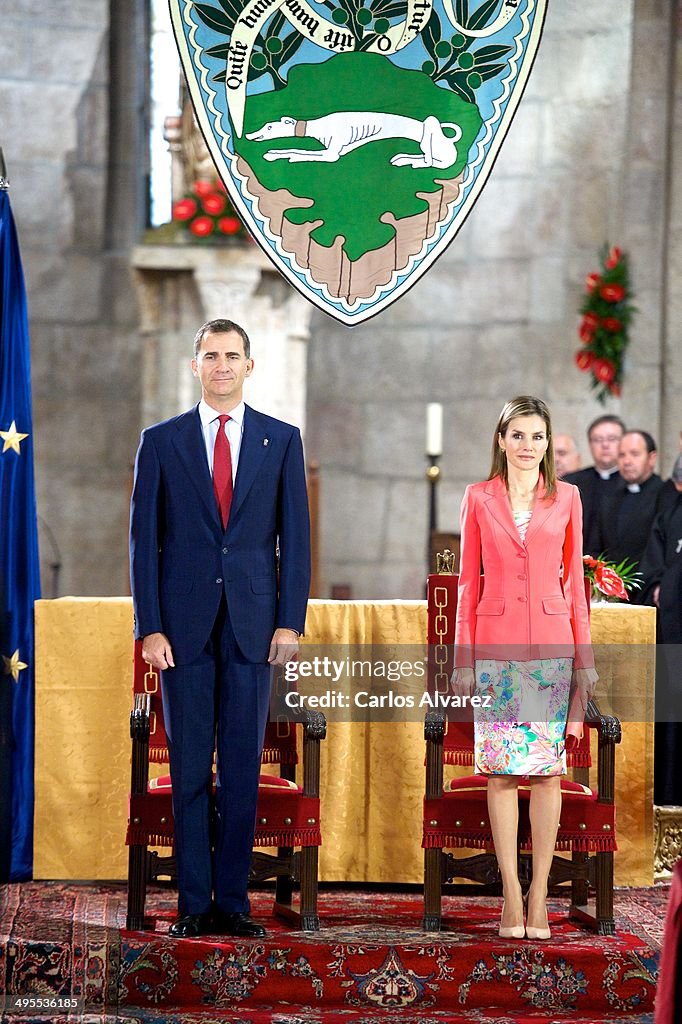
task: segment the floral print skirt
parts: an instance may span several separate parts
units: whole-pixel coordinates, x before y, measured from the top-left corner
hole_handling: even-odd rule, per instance
[[[550,776],[566,774],[565,735],[573,662],[570,658],[536,660],[527,662],[487,660],[476,661],[477,695],[483,697],[482,707],[474,707],[475,773],[493,775]]]

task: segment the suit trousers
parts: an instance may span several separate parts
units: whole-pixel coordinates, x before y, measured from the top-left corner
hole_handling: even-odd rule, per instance
[[[223,598],[210,638],[201,654],[192,663],[161,672],[163,707],[169,749],[175,828],[175,843],[180,915],[207,913],[214,905],[225,913],[248,912],[247,884],[254,834],[262,747],[268,715],[271,674],[270,664],[248,662],[240,652],[232,629],[227,605]],[[215,798],[213,794],[212,768],[215,750],[217,768]]]

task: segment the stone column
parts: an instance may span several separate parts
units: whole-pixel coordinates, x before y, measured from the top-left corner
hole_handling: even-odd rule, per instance
[[[632,339],[627,358],[627,376],[623,393],[623,412],[627,425],[651,430],[660,446],[658,471],[667,478],[672,459],[677,453],[677,439],[682,420],[679,412],[680,378],[679,338],[670,339],[669,333],[680,321],[666,316],[666,275],[679,259],[679,235],[670,219],[673,210],[679,222],[680,212],[673,185],[676,162],[679,177],[680,140],[670,132],[681,92],[678,84],[676,101],[674,73],[676,53],[679,45],[676,27],[678,3],[634,0],[628,113],[622,167],[619,215],[612,241],[623,246],[630,254],[637,313],[633,322]],[[677,412],[672,415],[671,402],[677,397]]]
[[[671,35],[673,47],[671,75],[671,106],[668,124],[669,167],[667,176],[669,203],[668,207],[666,243],[663,264],[664,277],[662,282],[664,299],[662,353],[661,406],[661,470],[664,476],[669,473],[672,461],[678,453],[679,433],[682,429],[682,294],[680,286],[682,278],[682,0],[678,0],[675,22]]]

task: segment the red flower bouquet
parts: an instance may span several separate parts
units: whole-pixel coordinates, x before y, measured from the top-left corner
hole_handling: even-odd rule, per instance
[[[217,179],[213,181],[200,180],[195,182],[191,193],[174,203],[172,211],[173,222],[180,224],[183,232],[189,232],[192,241],[209,241],[213,243],[230,238],[245,239],[249,237],[231,202],[221,181]]]
[[[627,256],[616,246],[605,245],[600,255],[601,271],[587,274],[585,281],[585,297],[581,307],[582,318],[577,329],[582,346],[575,354],[575,362],[579,369],[592,375],[591,385],[596,391],[599,401],[604,402],[607,397],[621,395],[624,357],[628,342],[628,330],[635,308],[631,302],[632,294],[630,286]]]
[[[642,574],[634,569],[637,563],[624,560],[617,565],[600,557],[596,559],[586,554],[583,559],[585,570],[585,574],[591,582],[593,600],[629,601],[628,591],[641,588]]]

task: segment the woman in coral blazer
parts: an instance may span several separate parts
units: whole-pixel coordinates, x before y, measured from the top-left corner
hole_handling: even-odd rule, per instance
[[[549,938],[546,903],[548,877],[554,850],[561,806],[560,776],[566,773],[565,746],[570,695],[576,692],[581,709],[595,682],[582,556],[582,511],[578,488],[556,479],[549,412],[543,401],[525,395],[506,403],[495,429],[490,478],[467,488],[461,510],[461,551],[456,632],[456,666],[452,686],[461,694],[478,693],[484,706],[475,708],[475,771],[488,775],[488,804],[495,848],[503,883],[505,900],[499,932],[502,937]],[[523,924],[523,903],[517,869],[518,783],[525,776],[530,784],[533,876],[527,902],[527,924]],[[570,722],[568,734],[580,735],[580,721]]]

